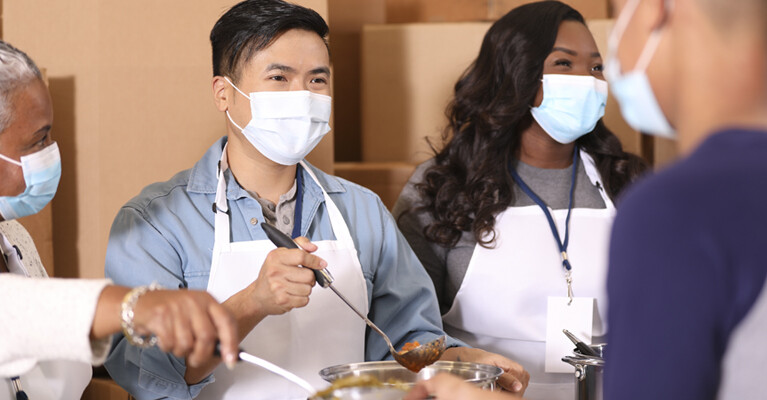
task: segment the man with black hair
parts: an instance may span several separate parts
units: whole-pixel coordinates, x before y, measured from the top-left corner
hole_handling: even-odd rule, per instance
[[[334,286],[390,336],[398,350],[407,342],[428,342],[444,334],[434,290],[429,278],[378,197],[369,190],[317,170],[303,159],[328,131],[331,105],[327,25],[315,11],[278,0],[248,0],[235,5],[218,20],[210,35],[213,51],[213,95],[218,110],[226,115],[228,136],[215,143],[192,169],[181,172],[167,182],[150,185],[120,210],[112,226],[106,260],[106,276],[119,283],[136,285],[155,281],[166,287],[205,288],[237,316],[242,348],[299,375],[317,388],[325,387],[317,372],[327,366],[390,357],[386,343],[329,290],[316,287],[312,269],[328,268],[335,278]],[[307,398],[305,390],[265,370],[244,366],[228,372],[214,362],[195,366],[152,349],[138,349],[119,339],[106,364],[112,377],[138,399],[171,398],[250,399]],[[506,371],[500,382],[507,389],[522,392],[528,380],[521,366],[501,356],[468,347],[450,337],[443,359],[481,362],[498,365]],[[294,238],[303,249],[275,249],[260,226],[266,222]]]

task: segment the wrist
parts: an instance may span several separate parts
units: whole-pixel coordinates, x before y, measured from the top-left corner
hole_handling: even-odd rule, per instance
[[[91,328],[90,335],[91,339],[101,339],[120,331],[120,324],[121,300],[130,289],[122,286],[107,285],[102,290],[98,298]]]
[[[121,304],[121,324],[122,332],[129,344],[142,348],[154,346],[157,342],[157,337],[153,335],[145,336],[141,336],[137,331],[134,321],[136,305],[142,296],[149,292],[162,289],[157,283],[153,283],[147,286],[141,286],[131,289],[123,298]]]

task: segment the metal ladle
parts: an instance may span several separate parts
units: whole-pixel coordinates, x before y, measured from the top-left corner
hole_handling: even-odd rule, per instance
[[[437,361],[444,352],[446,348],[444,335],[430,342],[422,344],[415,348],[404,352],[397,352],[391,342],[387,335],[362,313],[332,285],[334,279],[327,269],[318,270],[312,269],[317,283],[323,288],[329,288],[349,307],[359,316],[365,321],[368,326],[383,337],[393,358],[401,365],[414,372],[418,372],[424,367]],[[278,247],[293,248],[301,248],[296,242],[275,227],[265,223],[260,223],[269,239]]]

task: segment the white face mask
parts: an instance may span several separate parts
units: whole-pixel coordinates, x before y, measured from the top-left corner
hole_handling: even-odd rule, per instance
[[[330,129],[329,122],[331,111],[331,97],[307,91],[275,91],[253,92],[249,96],[244,93],[225,77],[226,81],[230,83],[238,92],[250,100],[251,112],[252,116],[250,122],[243,128],[233,121],[227,109],[227,116],[234,126],[240,129],[249,142],[263,155],[276,163],[284,165],[295,165],[311,152]]]
[[[620,41],[641,0],[629,0],[621,14],[617,20],[608,42],[608,55],[605,70],[605,75],[610,84],[613,93],[621,108],[621,113],[628,124],[636,130],[647,133],[670,138],[675,138],[676,134],[666,118],[658,103],[646,73],[646,70],[656,51],[661,38],[662,30],[658,29],[652,33],[645,46],[634,69],[628,73],[623,74],[617,54]]]
[[[563,144],[572,143],[580,137],[592,131],[604,113],[608,93],[607,83],[592,76],[557,74],[545,74],[542,79],[543,85],[543,99],[540,106],[531,108],[532,115],[544,131],[556,141]]]

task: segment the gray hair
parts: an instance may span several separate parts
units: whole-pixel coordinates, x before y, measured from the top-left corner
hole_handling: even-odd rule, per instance
[[[20,86],[34,79],[43,79],[40,71],[34,62],[23,52],[4,41],[0,40],[0,133],[4,132],[12,118],[12,111],[11,101],[14,91]]]

